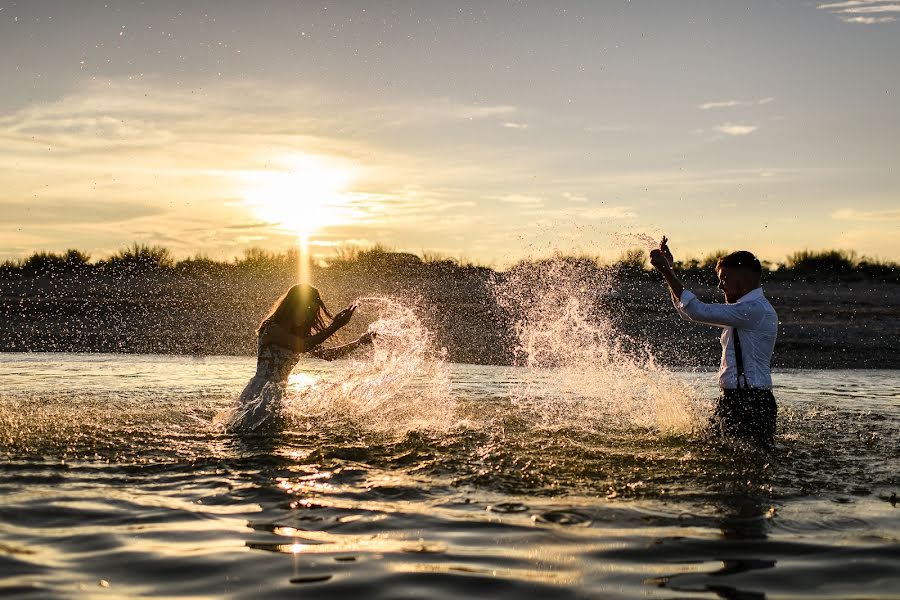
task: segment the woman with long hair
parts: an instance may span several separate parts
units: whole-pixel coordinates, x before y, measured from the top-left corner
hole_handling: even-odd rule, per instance
[[[333,348],[320,348],[321,344],[349,322],[356,308],[353,304],[332,317],[322,300],[318,290],[309,284],[293,285],[281,298],[276,301],[257,329],[258,341],[258,357],[256,374],[248,383],[239,398],[236,407],[227,422],[227,430],[234,432],[247,432],[270,428],[278,423],[281,401],[289,375],[303,354],[308,354],[326,360],[333,360],[344,356],[361,345],[372,343],[374,333],[366,333],[353,342]]]

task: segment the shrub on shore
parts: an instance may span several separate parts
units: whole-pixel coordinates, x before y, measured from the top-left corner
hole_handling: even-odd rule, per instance
[[[173,270],[175,262],[170,251],[164,247],[156,245],[152,246],[135,242],[130,246],[123,248],[106,259],[99,262],[98,266],[113,273],[130,275],[134,274]]]
[[[55,253],[43,251],[39,251],[19,261],[6,260],[0,266],[0,277],[7,278],[18,276],[30,277],[44,275],[52,275],[66,273],[81,272],[90,268],[90,255],[75,249],[69,249],[63,253]]]
[[[894,262],[882,261],[868,257],[858,257],[857,253],[851,250],[837,250],[831,249],[822,251],[803,250],[791,253],[773,274],[776,279],[833,280],[859,281],[864,280],[876,280],[900,283],[900,265]]]
[[[96,263],[91,263],[89,255],[76,249],[69,249],[63,253],[40,251],[20,260],[7,260],[0,264],[0,279],[95,272],[112,276],[128,276],[153,273],[170,273],[193,277],[223,277],[235,274],[294,277],[301,265],[298,249],[275,252],[256,247],[245,250],[243,256],[232,261],[219,261],[200,254],[176,262],[168,248],[135,243]],[[900,283],[900,264],[864,256],[845,250],[801,250],[787,256],[785,262],[774,265],[763,261],[764,279],[785,281],[796,280],[878,281]],[[350,245],[339,247],[327,264],[312,266],[316,270],[412,275],[491,276],[495,269],[434,253],[424,252],[420,255],[394,251],[381,246],[362,248]],[[643,278],[653,273],[647,262],[647,250],[635,248],[626,251],[609,264],[596,257],[559,255],[549,258],[524,259],[509,268],[507,272],[565,262],[575,270],[611,271],[621,279]],[[728,252],[719,249],[701,258],[689,258],[676,261],[676,268],[686,281],[715,285],[716,280],[714,268],[717,260]]]
[[[257,247],[252,247],[244,250],[243,257],[234,260],[234,267],[237,271],[247,274],[257,274],[272,275],[280,273],[297,273],[300,265],[300,258],[298,250],[293,248],[281,253],[270,251]]]

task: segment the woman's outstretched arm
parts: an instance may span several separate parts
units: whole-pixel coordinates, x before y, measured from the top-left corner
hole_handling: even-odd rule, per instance
[[[343,345],[330,348],[315,348],[309,352],[310,355],[324,360],[330,361],[342,358],[362,345],[371,344],[375,336],[375,332],[369,332],[361,336],[356,340]]]
[[[274,323],[265,327],[261,333],[263,344],[273,344],[288,348],[296,352],[310,352],[348,323],[356,308],[352,306],[339,312],[325,329],[313,335],[306,337],[301,337]]]

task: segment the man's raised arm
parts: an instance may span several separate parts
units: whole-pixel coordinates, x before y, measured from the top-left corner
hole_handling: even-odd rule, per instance
[[[657,250],[655,249],[650,252],[650,260],[651,264],[664,278],[669,288],[671,294],[676,305],[680,301],[682,294],[685,290],[683,283],[679,280],[674,271],[674,259],[667,245],[667,239],[664,235]]]

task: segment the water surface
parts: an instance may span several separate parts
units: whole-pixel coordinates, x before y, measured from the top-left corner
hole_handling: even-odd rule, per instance
[[[900,371],[776,371],[780,416],[776,447],[769,452],[701,441],[685,424],[698,419],[716,390],[712,373],[671,373],[661,389],[622,370],[629,386],[580,379],[564,369],[532,369],[440,364],[416,376],[422,365],[303,361],[292,378],[286,430],[279,435],[238,438],[221,433],[216,424],[254,370],[251,358],[64,354],[2,354],[0,366],[0,594],[36,598],[105,597],[293,597],[564,598],[899,598],[900,590],[900,511],[894,494],[900,490]]]

